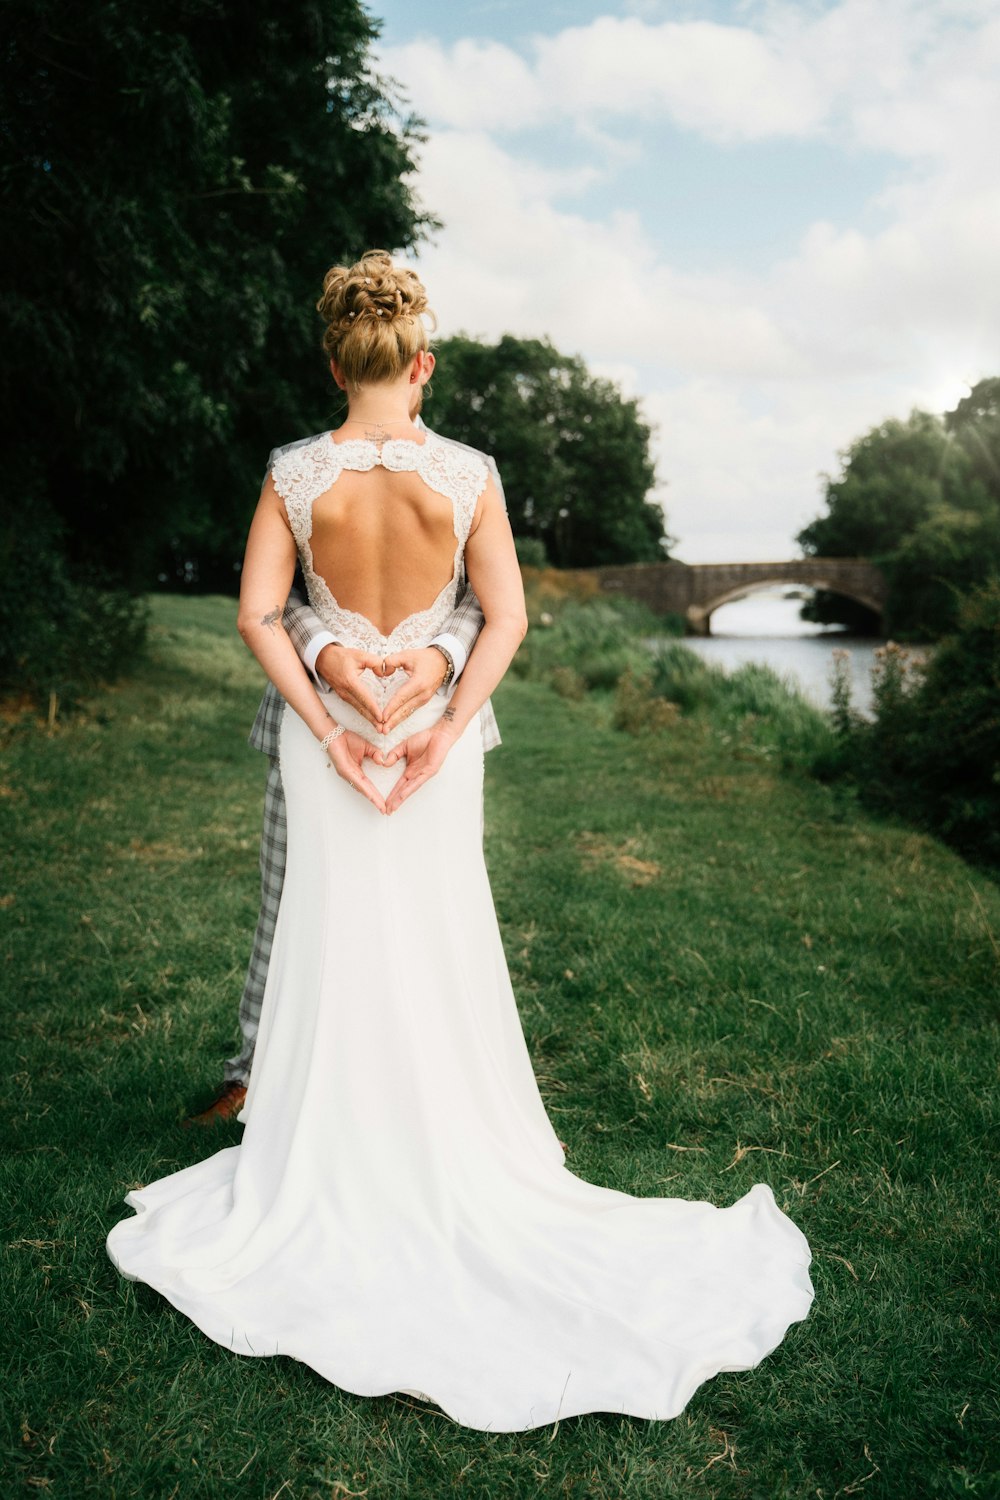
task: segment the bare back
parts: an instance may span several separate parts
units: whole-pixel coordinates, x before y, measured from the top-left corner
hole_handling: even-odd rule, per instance
[[[479,455],[426,433],[424,441],[392,440],[379,445],[367,439],[337,442],[329,432],[280,456],[271,475],[295,540],[313,608],[341,642],[381,652],[427,643],[454,607],[460,587],[465,543],[471,531],[477,503],[490,478],[486,464]]]
[[[429,608],[452,580],[457,541],[451,500],[430,488],[417,472],[390,472],[379,466],[367,472],[344,471],[333,486],[314,502],[311,544],[314,568],[343,608],[367,617],[385,637],[407,616]]]

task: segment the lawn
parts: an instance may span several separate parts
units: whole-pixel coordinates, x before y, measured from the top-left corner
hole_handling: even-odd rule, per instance
[[[236,1123],[208,1135],[180,1129],[182,1116],[209,1096],[236,1041],[236,1007],[256,913],[258,828],[265,762],[245,744],[261,683],[235,631],[232,601],[155,599],[150,654],[129,678],[53,728],[22,715],[2,726],[0,924],[5,1049],[3,1285],[5,1289],[3,1495],[201,1500],[345,1500],[351,1496],[563,1497],[567,1500],[826,1500],[1000,1495],[1000,1441],[989,1314],[996,1297],[996,1105],[1000,891],[932,838],[863,817],[840,792],[794,777],[691,720],[638,739],[614,731],[606,700],[566,701],[538,682],[508,681],[496,697],[505,746],[487,759],[487,857],[522,1017],[546,1100],[579,1175],[624,1190],[730,1203],[764,1180],[814,1247],[812,1313],[756,1371],[722,1375],[702,1386],[679,1419],[661,1425],[597,1414],[521,1435],[473,1433],[411,1399],[346,1396],[293,1360],[244,1360],[211,1343],[154,1292],[119,1279],[103,1251],[127,1190],[240,1138]]]

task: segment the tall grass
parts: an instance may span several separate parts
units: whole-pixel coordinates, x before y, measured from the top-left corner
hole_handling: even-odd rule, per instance
[[[770,760],[786,770],[809,770],[819,758],[831,754],[836,742],[830,717],[810,703],[795,686],[767,665],[748,663],[729,673],[703,659],[682,644],[668,644],[659,648],[647,680],[650,696],[671,702],[684,714],[706,723],[721,744]]]
[[[658,616],[642,603],[619,595],[601,595],[592,573],[523,568],[530,631],[514,662],[514,676],[547,681],[566,697],[578,697],[591,690],[612,690],[626,672],[644,671],[651,659],[646,640],[674,636],[683,632],[683,622],[674,616]]]
[[[683,634],[683,622],[678,616],[657,616],[638,600],[600,594],[593,576],[527,568],[523,570],[531,629],[514,663],[513,675],[550,684],[561,696],[579,700],[589,692],[617,692],[616,725],[632,733],[664,730],[678,714],[703,719],[721,740],[757,757],[772,758],[785,769],[803,770],[834,755],[837,743],[828,717],[810,704],[795,686],[765,665],[748,664],[730,674],[707,662],[674,638]]]

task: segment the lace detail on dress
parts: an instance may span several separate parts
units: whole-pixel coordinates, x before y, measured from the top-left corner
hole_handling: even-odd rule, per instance
[[[271,470],[275,489],[282,500],[299,553],[312,608],[339,641],[382,656],[428,644],[455,607],[463,569],[464,551],[477,502],[487,483],[488,467],[477,455],[428,434],[423,444],[401,438],[385,442],[381,448],[367,438],[335,443],[328,432],[282,455]],[[314,571],[311,544],[313,503],[334,484],[344,470],[368,471],[380,464],[392,472],[416,471],[428,486],[451,500],[456,541],[452,578],[429,607],[406,617],[385,637],[366,616],[340,606],[325,580]]]
[[[276,490],[283,501],[293,535],[301,556],[303,547],[307,546],[311,532],[311,514],[313,502],[333,484],[343,468],[334,445],[322,437],[293,449],[280,457],[273,466],[271,476]]]

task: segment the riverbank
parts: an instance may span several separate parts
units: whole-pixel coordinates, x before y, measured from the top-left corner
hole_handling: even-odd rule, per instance
[[[986,1329],[996,1286],[993,1152],[1000,891],[931,838],[848,812],[837,791],[792,775],[691,718],[656,736],[615,732],[611,697],[562,698],[543,682],[509,679],[496,698],[505,746],[488,758],[487,857],[522,1017],[547,1103],[579,1175],[627,1191],[731,1202],[764,1180],[813,1245],[814,1310],[756,1371],[723,1374],[700,1389],[681,1418],[661,1426],[597,1415],[522,1436],[468,1433],[407,1398],[367,1401],[341,1394],[292,1361],[242,1360],[213,1345],[149,1290],[120,1282],[102,1250],[126,1189],[239,1140],[240,1126],[196,1137],[177,1123],[214,1085],[235,1038],[235,1010],[256,912],[256,856],[264,762],[244,745],[261,679],[234,632],[231,600],[154,599],[150,663],[52,735],[26,720],[5,730],[1,807],[6,858],[0,890],[11,1100],[3,1173],[11,1220],[3,1257],[16,1359],[6,1378],[5,1489],[66,1495],[321,1500],[351,1494],[630,1500],[831,1500],[848,1492],[890,1499],[989,1492],[998,1434]]]
[[[842,661],[850,681],[854,709],[870,718],[874,707],[872,676],[879,650],[887,643],[879,637],[853,635],[841,629],[819,626],[800,619],[801,597],[775,590],[756,594],[721,607],[712,617],[710,636],[688,636],[684,643],[706,662],[731,672],[748,663],[767,666],[816,706],[828,711],[833,705],[834,659]],[[926,660],[934,647],[929,643],[913,643],[906,648],[911,660]]]

